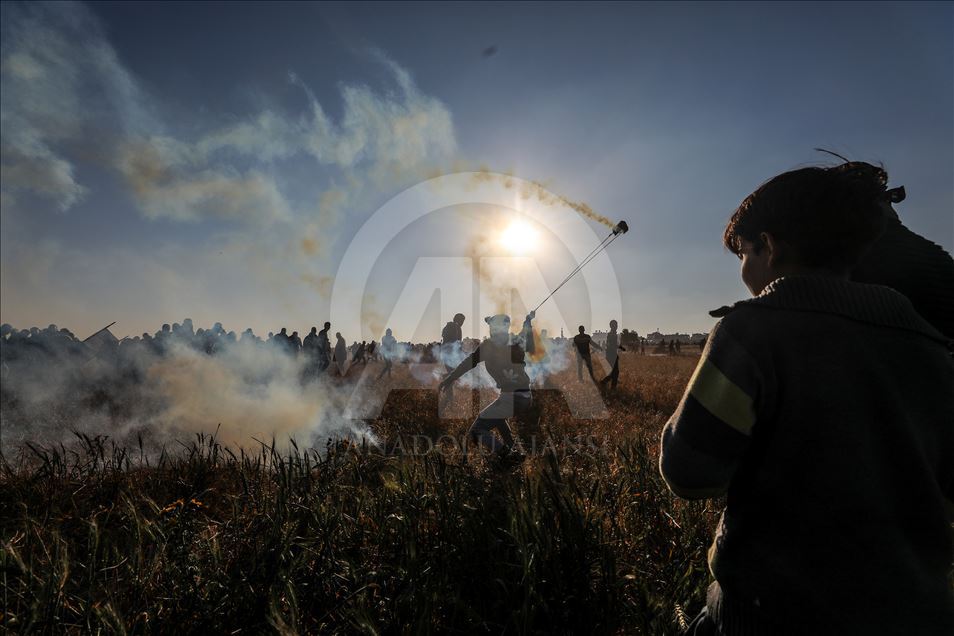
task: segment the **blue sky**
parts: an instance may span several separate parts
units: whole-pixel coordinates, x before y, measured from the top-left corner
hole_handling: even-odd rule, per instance
[[[556,296],[567,325],[620,319],[630,329],[702,331],[712,326],[706,310],[744,296],[735,259],[721,248],[721,230],[735,206],[762,181],[784,170],[827,160],[815,147],[886,165],[893,184],[905,184],[909,198],[897,208],[906,224],[952,251],[954,241],[954,4],[899,3],[471,4],[96,3],[67,5],[2,5],[3,161],[0,248],[3,320],[19,327],[54,322],[84,334],[115,319],[119,335],[133,334],[190,316],[199,325],[221,320],[230,329],[276,330],[283,325],[302,331],[329,315],[328,287],[354,234],[382,203],[431,175],[483,167],[539,182],[634,228],[608,251],[621,286],[622,317],[607,315],[600,293],[572,284]],[[387,315],[417,257],[447,254],[466,242],[476,223],[438,214],[402,233],[375,272],[375,312]],[[570,261],[555,259],[540,267],[549,283],[557,283]]]

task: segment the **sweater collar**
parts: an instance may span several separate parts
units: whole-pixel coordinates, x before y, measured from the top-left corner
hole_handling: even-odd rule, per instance
[[[947,339],[915,311],[908,298],[891,288],[879,285],[864,284],[838,278],[821,276],[785,276],[777,279],[768,285],[757,297],[737,302],[731,306],[711,311],[710,316],[721,317],[742,306],[752,306],[786,310],[836,314],[861,322],[886,327],[913,331],[947,344]]]

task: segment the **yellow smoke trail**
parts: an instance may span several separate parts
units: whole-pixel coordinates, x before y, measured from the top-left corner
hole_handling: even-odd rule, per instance
[[[574,210],[585,217],[592,219],[614,230],[617,225],[606,217],[596,212],[587,203],[574,201],[562,195],[551,193],[543,183],[531,180],[523,180],[519,187],[519,196],[525,200],[535,199],[542,204],[550,206],[555,205],[564,205]],[[481,168],[476,171],[474,178],[475,183],[484,183],[497,182],[507,189],[512,189],[516,186],[513,175],[492,172],[485,168]]]

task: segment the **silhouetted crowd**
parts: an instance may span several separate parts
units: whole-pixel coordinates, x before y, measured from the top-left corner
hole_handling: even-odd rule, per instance
[[[320,331],[316,326],[302,339],[297,331],[290,332],[284,326],[276,333],[271,332],[264,338],[257,336],[250,327],[240,334],[226,330],[220,321],[209,328],[195,328],[191,319],[187,318],[180,323],[164,324],[156,333],[118,339],[106,328],[84,340],[78,339],[72,331],[51,324],[46,328],[17,329],[7,323],[0,326],[0,358],[5,378],[18,363],[33,365],[48,363],[84,364],[93,360],[125,368],[135,377],[142,358],[163,357],[178,348],[215,357],[235,346],[260,348],[264,351],[284,353],[291,358],[302,359],[305,378],[312,378],[326,372],[346,375],[345,363],[356,364],[382,360],[397,362],[408,360],[424,363],[437,362],[434,350],[439,343],[399,343],[388,333],[380,344],[374,340],[346,343],[340,332],[329,337],[330,323],[326,323]]]
[[[49,426],[65,430],[82,427],[80,420],[97,419],[115,426],[161,412],[168,390],[174,390],[181,382],[192,382],[207,371],[215,379],[201,390],[214,390],[217,381],[235,384],[222,390],[256,393],[272,385],[296,383],[303,389],[325,376],[347,376],[350,370],[374,361],[384,361],[388,374],[393,361],[433,362],[432,348],[436,345],[398,343],[389,331],[381,342],[353,342],[349,347],[340,333],[329,335],[330,323],[320,330],[315,326],[304,338],[284,328],[261,339],[250,328],[239,334],[225,329],[221,323],[197,330],[189,318],[179,323],[163,325],[156,333],[117,339],[107,327],[82,340],[69,330],[56,327],[17,329],[7,323],[0,326],[0,402],[5,436]],[[217,367],[202,367],[202,359],[221,361]],[[200,372],[187,373],[187,367]]]

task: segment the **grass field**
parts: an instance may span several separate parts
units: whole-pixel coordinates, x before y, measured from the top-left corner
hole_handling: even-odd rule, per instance
[[[520,468],[502,473],[475,456],[465,457],[450,438],[464,434],[478,405],[466,403],[476,392],[457,390],[452,419],[438,419],[435,391],[394,391],[380,417],[370,424],[386,452],[342,442],[316,450],[229,450],[208,437],[152,458],[98,437],[79,440],[76,448],[36,448],[4,461],[0,481],[0,517],[3,629],[25,633],[431,633],[675,633],[702,605],[707,578],[705,555],[719,511],[718,502],[683,502],[670,495],[657,471],[658,437],[696,364],[697,357],[647,357],[623,355],[619,392],[606,398],[605,418],[575,419],[560,391],[537,392],[537,417],[516,427],[526,449],[536,451]],[[595,395],[576,381],[575,367],[555,379],[572,403],[600,407]],[[420,456],[407,452],[425,440],[437,448]]]

